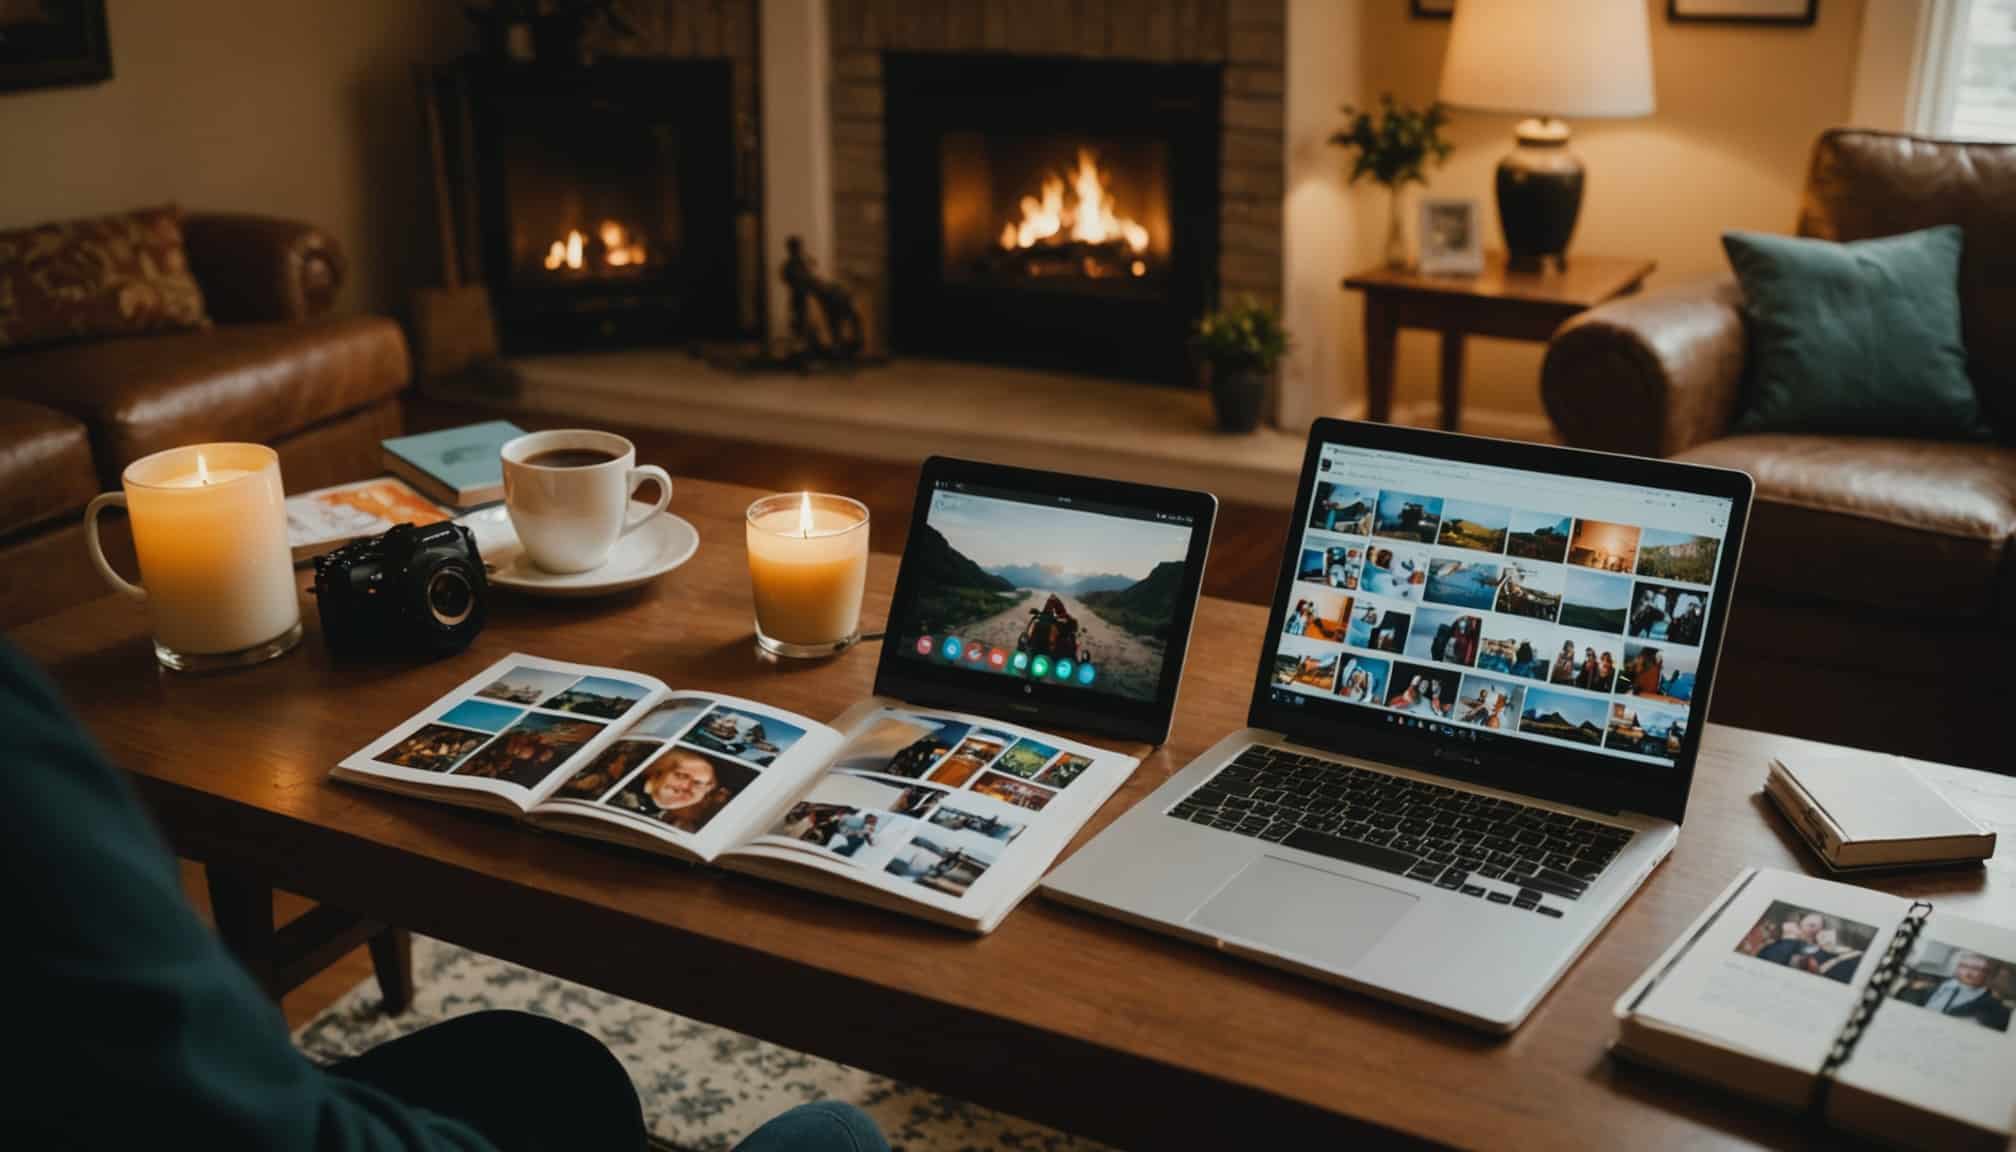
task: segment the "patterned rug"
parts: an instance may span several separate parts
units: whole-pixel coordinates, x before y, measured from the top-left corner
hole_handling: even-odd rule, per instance
[[[325,1063],[355,1055],[379,1043],[444,1019],[485,1008],[519,1009],[562,1020],[598,1036],[628,1068],[642,1098],[646,1120],[657,1144],[684,1152],[724,1152],[769,1117],[799,1103],[831,1098],[855,1104],[873,1116],[898,1152],[1101,1152],[1104,1146],[905,1084],[652,1008],[428,938],[414,938],[415,1003],[405,1014],[394,1018],[381,1012],[375,979],[362,982],[295,1033],[296,1044],[313,1059]]]

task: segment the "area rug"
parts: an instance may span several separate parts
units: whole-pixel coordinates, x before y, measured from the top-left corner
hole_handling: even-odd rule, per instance
[[[630,1001],[428,938],[415,936],[413,958],[417,994],[412,1008],[397,1018],[382,1012],[376,980],[365,980],[301,1028],[294,1041],[312,1059],[325,1063],[356,1055],[381,1042],[447,1018],[483,1009],[516,1009],[555,1018],[597,1035],[625,1065],[638,1089],[655,1144],[682,1152],[724,1152],[771,1116],[799,1103],[832,1098],[857,1105],[873,1116],[898,1152],[1101,1152],[1104,1146],[880,1076],[817,1058]]]

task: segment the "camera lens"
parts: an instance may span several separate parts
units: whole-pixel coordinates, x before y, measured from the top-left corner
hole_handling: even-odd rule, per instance
[[[469,616],[474,604],[474,592],[466,575],[459,568],[444,566],[437,569],[430,575],[427,586],[427,603],[439,625],[451,627],[460,624]]]

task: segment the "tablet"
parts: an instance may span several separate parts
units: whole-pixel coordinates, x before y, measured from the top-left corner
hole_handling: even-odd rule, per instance
[[[876,677],[875,692],[914,703],[998,714],[1042,725],[1160,744],[1169,732],[1216,512],[1216,499],[1207,493],[935,457],[925,461]]]

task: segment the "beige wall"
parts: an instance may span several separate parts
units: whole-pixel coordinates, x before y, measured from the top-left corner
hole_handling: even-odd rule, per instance
[[[1822,129],[1849,121],[1864,0],[1824,0],[1812,28],[1759,28],[1668,24],[1665,0],[1650,0],[1657,113],[1644,120],[1573,122],[1574,146],[1589,171],[1584,205],[1571,250],[1650,256],[1659,262],[1654,287],[1725,272],[1719,237],[1725,229],[1788,231],[1793,226],[1810,146]],[[1365,101],[1388,89],[1407,102],[1424,103],[1435,97],[1448,24],[1409,19],[1406,0],[1365,0],[1362,43]],[[1466,383],[1466,429],[1515,435],[1545,427],[1537,389],[1542,346],[1472,339]],[[1430,175],[1435,194],[1478,197],[1483,207],[1487,247],[1502,247],[1492,196],[1492,172],[1511,144],[1516,117],[1457,111],[1449,133],[1457,148],[1444,168]],[[1436,394],[1436,348],[1431,334],[1403,334],[1397,401],[1428,417]],[[1359,252],[1371,260],[1382,249],[1386,192],[1361,185]]]
[[[410,289],[435,273],[411,64],[451,56],[461,45],[463,20],[456,5],[421,0],[109,0],[113,79],[101,85],[0,94],[0,155],[8,158],[0,186],[0,228],[173,200],[187,208],[244,210],[307,219],[333,232],[352,258],[353,273],[342,302],[348,308],[404,309]]]

